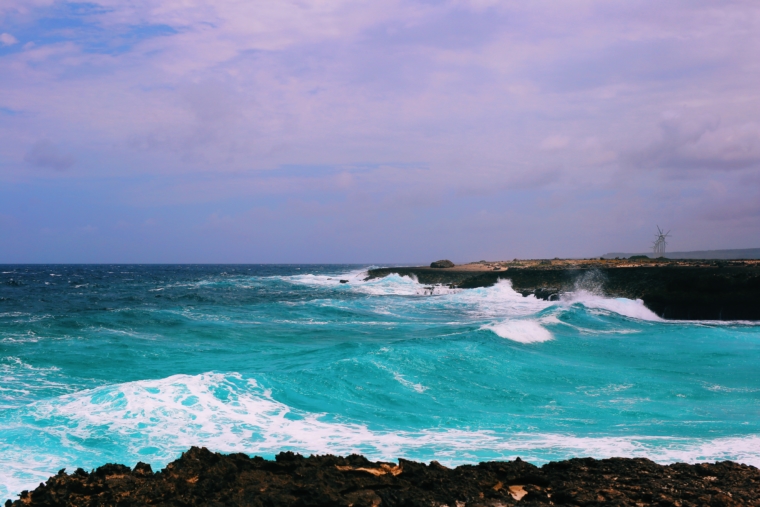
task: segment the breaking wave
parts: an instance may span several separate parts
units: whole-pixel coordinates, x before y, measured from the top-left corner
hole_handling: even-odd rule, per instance
[[[139,381],[95,388],[33,404],[12,419],[3,421],[7,430],[34,436],[36,442],[34,451],[15,449],[7,444],[0,446],[0,483],[6,487],[0,492],[6,495],[32,487],[62,467],[96,467],[110,460],[134,465],[138,460],[162,467],[192,445],[204,446],[219,452],[241,452],[269,457],[287,449],[304,454],[340,454],[361,453],[372,459],[393,460],[402,457],[427,461],[434,459],[451,466],[487,460],[524,459],[538,464],[571,456],[589,456],[600,458],[622,455],[647,458],[664,463],[678,461],[689,462],[731,459],[756,466],[760,466],[760,436],[708,439],[649,436],[611,437],[589,437],[538,432],[505,434],[498,431],[435,428],[395,430],[370,427],[366,424],[341,420],[336,414],[314,413],[294,409],[276,399],[254,379],[247,379],[239,374],[206,373],[199,375],[175,375],[164,379]]]
[[[599,278],[590,276],[554,302],[521,295],[504,279],[490,287],[462,290],[422,284],[412,277],[395,275],[367,281],[366,268],[320,266],[161,266],[128,268],[56,266],[54,278],[49,267],[27,267],[11,275],[24,283],[12,287],[0,284],[0,291],[14,291],[0,314],[0,496],[31,488],[62,468],[92,468],[107,463],[149,462],[158,469],[194,444],[220,451],[272,456],[286,449],[302,453],[366,454],[371,459],[393,460],[400,457],[453,465],[519,457],[537,463],[579,456],[642,456],[661,462],[729,459],[760,466],[760,430],[756,410],[759,389],[760,327],[757,323],[663,322],[639,301],[603,297]]]

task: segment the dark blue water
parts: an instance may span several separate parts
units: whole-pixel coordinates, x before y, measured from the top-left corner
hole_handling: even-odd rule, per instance
[[[62,468],[91,468],[111,461],[133,465],[140,460],[161,467],[191,445],[271,457],[282,449],[307,453],[359,453],[388,460],[403,457],[453,464],[519,457],[536,463],[577,456],[646,456],[661,462],[731,459],[760,466],[760,324],[661,321],[638,302],[579,292],[552,303],[519,296],[505,281],[491,288],[460,291],[438,289],[432,295],[413,280],[396,276],[365,282],[362,266],[235,266],[0,266],[0,498],[33,486]]]

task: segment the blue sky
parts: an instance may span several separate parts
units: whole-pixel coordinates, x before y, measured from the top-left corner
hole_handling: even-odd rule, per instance
[[[4,0],[0,5],[0,262],[420,262],[445,257],[458,261],[563,256],[588,257],[611,251],[644,251],[651,244],[656,224],[673,230],[670,250],[759,247],[760,229],[760,3],[749,1],[467,1],[249,1],[153,0],[74,2],[51,0]]]

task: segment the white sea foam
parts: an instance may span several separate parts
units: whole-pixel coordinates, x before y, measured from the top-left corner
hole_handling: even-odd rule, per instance
[[[476,317],[486,318],[513,317],[533,315],[553,305],[553,303],[538,299],[531,295],[524,297],[513,289],[510,280],[500,280],[491,287],[479,288],[464,290],[452,298],[452,303],[470,306],[468,313]]]
[[[402,385],[407,388],[415,391],[419,393],[423,393],[429,388],[419,383],[415,383],[406,379],[401,373],[395,371],[380,363],[373,361],[373,364],[377,367],[388,372],[392,375],[394,379]]]
[[[753,328],[758,326],[758,321],[740,320],[679,320],[678,322],[682,324],[698,325],[704,327],[734,327],[732,328],[751,327]]]
[[[544,342],[553,339],[553,334],[536,321],[530,320],[507,320],[499,323],[483,326],[483,329],[487,329],[492,331],[499,336],[514,341],[527,344],[532,343]]]
[[[598,293],[600,281],[596,279],[585,279],[574,292],[563,294],[560,302],[551,302],[538,299],[531,295],[524,297],[513,289],[509,279],[499,280],[494,286],[466,290],[452,289],[445,286],[427,285],[421,284],[413,275],[407,276],[392,274],[385,277],[365,281],[367,274],[366,270],[356,270],[340,275],[321,275],[305,274],[282,278],[295,283],[326,287],[339,287],[377,296],[402,296],[425,295],[448,296],[444,301],[449,305],[463,309],[475,317],[490,318],[528,316],[555,305],[565,306],[581,304],[588,309],[614,313],[639,320],[662,321],[656,314],[644,306],[643,301],[623,298],[612,298],[603,296]],[[340,284],[340,279],[350,280],[348,284]],[[504,323],[508,328],[511,324]]]
[[[177,375],[163,379],[133,382],[87,390],[30,405],[19,415],[3,418],[4,431],[28,432],[40,448],[18,447],[8,440],[0,445],[0,494],[9,495],[32,487],[62,467],[95,466],[109,460],[118,460],[132,465],[140,459],[161,467],[192,445],[203,445],[217,451],[272,455],[283,450],[292,450],[303,453],[362,453],[373,459],[391,460],[400,457],[437,460],[452,465],[483,460],[522,458],[537,463],[574,456],[608,457],[613,456],[647,457],[658,462],[732,460],[760,466],[760,436],[705,439],[639,436],[617,437],[582,437],[558,434],[504,434],[493,431],[471,431],[456,429],[422,429],[418,431],[372,429],[366,425],[293,409],[275,399],[253,380],[247,380],[236,374],[209,373],[195,376]],[[92,445],[99,442],[105,446],[101,451]]]
[[[458,289],[452,289],[446,286],[438,285],[422,285],[414,275],[404,275],[392,274],[385,277],[368,280],[364,280],[361,276],[352,284],[351,288],[360,293],[372,296],[440,296],[456,294],[462,291]]]
[[[60,373],[60,369],[54,366],[48,367],[35,367],[24,362],[18,357],[9,356],[0,359],[0,410],[8,410],[17,408],[42,395],[49,394],[58,395],[63,393],[70,392],[75,389],[66,382],[66,377]]]
[[[6,369],[15,368],[25,370],[38,372],[53,371],[60,371],[60,368],[55,366],[47,367],[35,367],[31,365],[26,363],[21,359],[17,357],[11,356],[6,356],[0,360],[0,368],[8,368]]]
[[[481,329],[490,330],[500,337],[523,343],[536,343],[543,342],[553,339],[552,333],[542,325],[543,321],[549,322],[553,317],[556,322],[556,317],[548,316],[531,319],[531,317],[552,306],[553,303],[538,299],[531,295],[524,297],[513,289],[510,280],[501,280],[491,287],[474,289],[464,291],[453,298],[453,302],[471,306],[467,311],[472,317],[490,319],[508,317],[504,320],[483,325]]]
[[[339,280],[348,280],[348,284],[362,283],[367,275],[366,269],[357,269],[343,274],[317,275],[309,273],[289,276],[273,277],[291,283],[313,286],[329,287],[327,286],[348,288],[347,284],[341,284]]]
[[[602,296],[583,290],[579,290],[574,292],[563,294],[561,298],[561,302],[568,305],[580,303],[586,308],[602,310],[641,320],[654,321],[662,321],[662,319],[644,305],[643,301],[639,299],[635,300],[624,298],[611,298]]]
[[[420,291],[425,287],[413,276],[401,276],[396,274],[392,274],[385,277],[365,281],[361,280],[357,280],[351,288],[361,293],[374,296],[407,296],[420,295]]]
[[[368,274],[366,268],[336,275],[322,275],[306,274],[284,277],[282,279],[291,283],[322,287],[339,288],[343,290],[353,290],[367,295],[382,296],[446,295],[462,292],[458,289],[452,289],[447,286],[437,285],[422,285],[414,275],[405,275],[391,274],[382,278],[366,279]],[[341,283],[340,280],[347,280],[347,283]]]
[[[753,393],[760,392],[760,389],[755,388],[741,387],[729,387],[716,384],[711,384],[703,383],[703,388],[710,391],[714,392],[733,393]]]
[[[408,380],[402,375],[398,373],[394,373],[394,379],[402,385],[415,391],[419,393],[423,393],[429,388],[419,383],[414,383]]]
[[[499,280],[494,286],[464,290],[453,289],[443,286],[427,286],[419,283],[415,277],[392,274],[382,278],[365,281],[366,271],[357,270],[343,275],[329,276],[307,274],[287,277],[289,281],[317,286],[341,286],[345,290],[352,290],[373,296],[421,296],[430,295],[443,296],[439,298],[416,300],[413,304],[422,309],[426,304],[462,312],[477,320],[506,319],[486,324],[481,328],[490,330],[501,337],[524,343],[534,343],[552,340],[552,334],[544,324],[561,324],[558,319],[549,315],[538,316],[532,321],[527,319],[553,306],[564,310],[578,303],[592,312],[613,313],[639,320],[650,321],[663,321],[656,314],[644,306],[641,300],[605,297],[593,291],[599,289],[597,279],[585,279],[576,291],[563,294],[560,301],[544,301],[532,295],[524,297],[513,289],[510,280]],[[349,279],[349,284],[340,284],[339,279]],[[615,330],[616,334],[633,331],[621,329]],[[389,309],[379,307],[374,310],[381,311]],[[554,318],[554,323],[547,320]]]

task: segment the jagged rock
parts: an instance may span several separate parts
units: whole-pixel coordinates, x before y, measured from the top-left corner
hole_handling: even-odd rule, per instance
[[[132,470],[122,465],[105,465],[89,473],[80,469],[69,475],[62,470],[32,492],[24,491],[17,501],[6,501],[6,507],[47,506],[125,506],[148,505],[173,506],[321,506],[362,507],[497,506],[599,505],[603,503],[621,506],[654,505],[683,505],[760,506],[760,469],[727,461],[713,464],[677,464],[662,466],[643,458],[577,459],[550,463],[540,468],[519,459],[509,462],[491,462],[448,468],[434,461],[428,465],[400,459],[398,464],[372,462],[361,456],[338,457],[329,455],[304,457],[290,452],[279,453],[273,461],[241,454],[224,455],[193,447],[159,473],[153,473],[148,465],[140,463]]]
[[[451,268],[455,266],[455,264],[449,260],[441,260],[433,262],[432,262],[430,266],[432,268]]]
[[[745,265],[740,261],[721,267],[699,260],[682,266],[666,265],[661,266],[635,265],[628,267],[605,267],[603,260],[594,267],[580,267],[537,264],[529,267],[511,267],[506,271],[473,270],[468,266],[459,266],[443,270],[424,267],[377,268],[369,270],[367,279],[379,278],[393,273],[415,277],[421,283],[447,285],[463,289],[492,286],[502,279],[509,279],[514,290],[523,294],[534,294],[539,298],[553,300],[561,293],[576,291],[590,281],[600,295],[642,300],[645,306],[662,318],[678,320],[760,320],[760,264]]]

